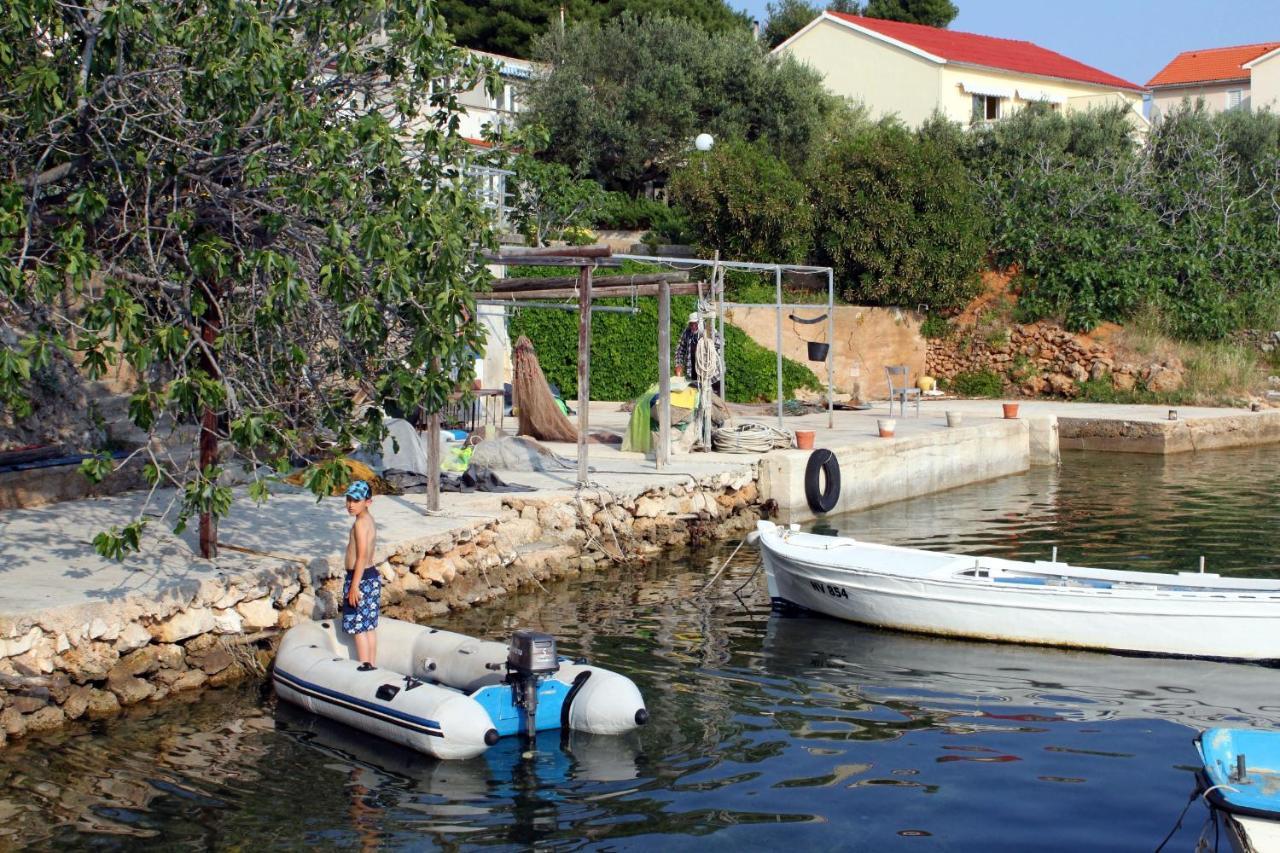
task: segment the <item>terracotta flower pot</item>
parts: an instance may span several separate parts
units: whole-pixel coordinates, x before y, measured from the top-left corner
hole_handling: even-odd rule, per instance
[[[795,435],[796,447],[799,449],[813,449],[815,440],[816,432],[812,430],[796,430]]]
[[[890,438],[894,436],[896,421],[893,419],[878,419],[877,421],[880,438]]]
[[[1016,419],[1018,416],[1018,412],[1019,404],[1015,403],[1003,403],[1003,416],[1007,419]]]

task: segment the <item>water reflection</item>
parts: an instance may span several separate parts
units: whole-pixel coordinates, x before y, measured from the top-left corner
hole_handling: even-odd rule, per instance
[[[1280,670],[1248,664],[1117,655],[1013,645],[959,641],[883,631],[817,617],[771,618],[765,637],[768,667],[804,674],[806,681],[823,683],[881,705],[900,703],[941,716],[955,714],[982,719],[1034,723],[1156,719],[1196,729],[1229,725],[1280,727]]]

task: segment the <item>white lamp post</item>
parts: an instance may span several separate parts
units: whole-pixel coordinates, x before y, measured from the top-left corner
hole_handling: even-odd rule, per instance
[[[695,148],[701,152],[707,152],[714,146],[714,139],[709,133],[701,133],[694,139]]]

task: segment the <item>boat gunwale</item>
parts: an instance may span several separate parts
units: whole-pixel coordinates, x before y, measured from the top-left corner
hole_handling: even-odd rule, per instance
[[[1193,597],[1197,600],[1221,599],[1225,600],[1280,601],[1280,579],[1233,578],[1219,576],[1208,579],[1195,573],[1179,574],[1103,569],[1072,566],[1065,563],[1031,563],[996,557],[958,554],[863,542],[843,537],[830,537],[854,546],[874,551],[881,550],[925,555],[940,560],[972,561],[972,566],[954,568],[983,568],[1021,574],[1028,577],[1048,579],[1106,581],[1116,585],[1110,588],[998,583],[994,577],[959,576],[942,565],[920,572],[831,562],[818,564],[782,549],[809,550],[823,552],[834,549],[816,548],[792,542],[784,534],[762,530],[761,546],[788,560],[839,572],[850,572],[896,579],[971,587],[979,585],[1004,592],[1025,591],[1094,595],[1100,597],[1123,597],[1135,593],[1159,593],[1163,596]],[[778,547],[767,541],[769,535],[775,536],[782,547]]]

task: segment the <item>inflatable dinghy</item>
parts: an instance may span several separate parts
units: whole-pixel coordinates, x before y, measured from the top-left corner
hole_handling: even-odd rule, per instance
[[[1239,851],[1280,851],[1280,732],[1252,729],[1214,728],[1203,732],[1195,741],[1204,766],[1198,775],[1203,795],[1214,808],[1225,814],[1228,831],[1233,848]]]
[[[557,656],[554,637],[533,631],[517,630],[510,644],[488,641],[385,617],[379,621],[377,667],[357,662],[353,640],[334,620],[301,623],[285,633],[276,660],[272,678],[277,695],[308,710],[439,758],[462,759],[478,756],[504,736],[562,728],[603,735],[623,733],[647,722],[648,713],[636,685],[623,675]]]

